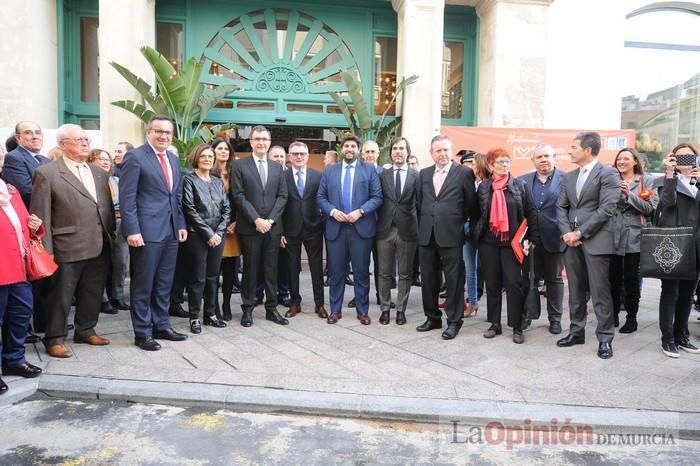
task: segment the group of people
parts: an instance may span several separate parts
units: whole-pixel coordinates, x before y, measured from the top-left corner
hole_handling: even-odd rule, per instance
[[[0,182],[0,253],[0,320],[5,330],[1,347],[3,375],[39,376],[41,369],[27,362],[23,353],[32,314],[34,332],[44,332],[43,343],[51,357],[70,358],[68,313],[75,306],[73,342],[94,345],[111,343],[95,331],[100,311],[111,314],[129,308],[137,347],[151,352],[161,349],[158,340],[182,341],[188,337],[172,328],[171,314],[189,318],[191,334],[201,334],[203,325],[221,329],[233,318],[230,301],[235,289],[240,291],[242,327],[254,325],[253,312],[264,292],[265,319],[284,326],[303,309],[299,285],[303,245],[309,260],[315,314],[333,325],[343,317],[345,287],[351,267],[354,313],[362,325],[370,325],[370,260],[372,256],[380,324],[405,324],[408,299],[419,263],[424,322],[415,329],[420,333],[443,328],[442,339],[456,338],[465,318],[477,314],[481,287],[485,284],[488,326],[485,339],[502,334],[502,296],[505,289],[507,324],[512,330],[512,342],[522,344],[529,321],[524,312],[527,273],[523,262],[534,261],[535,274],[545,282],[550,333],[561,334],[565,267],[569,290],[570,331],[556,343],[560,348],[584,343],[588,299],[597,317],[598,357],[612,358],[612,342],[622,304],[627,316],[620,333],[636,332],[641,283],[639,239],[642,225],[653,221],[663,225],[700,227],[700,200],[695,182],[700,169],[677,165],[676,155],[698,153],[691,144],[679,144],[665,160],[665,175],[657,180],[644,173],[643,160],[633,148],[620,150],[612,167],[599,163],[600,135],[590,132],[576,134],[568,151],[577,169],[565,174],[556,168],[553,148],[545,143],[533,149],[534,171],[517,178],[510,173],[512,155],[498,147],[482,155],[469,150],[454,154],[450,138],[439,134],[431,140],[430,153],[434,164],[421,170],[406,137],[396,137],[390,144],[391,165],[377,167],[378,144],[349,134],[340,141],[341,161],[331,156],[322,172],[309,167],[309,149],[303,142],[271,147],[271,132],[263,126],[253,127],[250,136],[251,155],[235,161],[231,144],[222,137],[196,147],[186,158],[192,170],[183,173],[177,155],[170,150],[174,128],[168,117],[153,116],[146,129],[146,142],[138,147],[120,142],[113,159],[107,151],[90,148],[90,141],[82,127],[69,124],[59,127],[56,140],[62,156],[53,162],[40,154],[44,137],[38,125],[27,120],[16,124],[16,147],[7,154]],[[680,350],[700,352],[689,340],[688,321],[696,281],[663,280],[659,311],[663,353],[676,358]],[[53,277],[28,283],[26,272],[27,247],[38,237],[59,266]],[[532,248],[524,247],[525,258],[517,256],[512,241],[525,224]],[[288,290],[285,316],[277,311],[281,275]],[[323,247],[327,255],[328,310],[324,294]],[[123,293],[127,272],[131,278],[129,303]],[[186,288],[188,309],[179,306]],[[238,282],[239,255],[242,259],[242,279]],[[224,302],[218,300],[221,274]],[[0,393],[8,388],[0,380]],[[395,302],[391,289],[398,288]]]

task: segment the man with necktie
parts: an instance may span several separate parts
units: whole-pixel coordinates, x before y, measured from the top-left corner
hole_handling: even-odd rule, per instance
[[[90,148],[90,142],[84,130],[78,125],[66,124],[57,129],[57,142],[64,155],[62,159],[39,167],[34,174],[30,211],[42,219],[45,228],[44,245],[59,266],[49,285],[49,294],[46,331],[43,341],[50,356],[62,358],[72,357],[72,353],[65,343],[68,332],[67,322],[72,301],[75,296],[75,327],[74,342],[92,345],[108,345],[109,340],[96,334],[95,329],[98,319],[102,294],[105,286],[110,252],[110,245],[115,229],[115,216],[106,172],[95,165],[86,163]]]
[[[382,189],[375,167],[357,160],[361,142],[355,135],[348,135],[341,140],[343,161],[327,167],[322,174],[317,199],[321,211],[327,216],[325,233],[328,241],[328,253],[332,258],[329,271],[330,283],[330,304],[331,312],[327,320],[329,324],[335,324],[342,316],[342,304],[344,296],[346,266],[348,261],[352,264],[357,317],[363,325],[369,325],[371,320],[368,314],[369,296],[369,260],[374,236],[376,232],[376,219],[375,212],[382,203]]]

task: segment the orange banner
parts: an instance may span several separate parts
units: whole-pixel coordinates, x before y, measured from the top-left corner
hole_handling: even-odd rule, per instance
[[[573,136],[581,130],[536,129],[506,128],[459,127],[444,126],[441,134],[449,136],[453,143],[453,152],[457,153],[460,149],[470,149],[484,154],[494,148],[502,148],[506,150],[513,156],[512,173],[517,176],[524,174],[534,169],[531,159],[533,149],[539,144],[550,144],[554,149],[558,167],[565,171],[569,171],[578,168],[570,160],[568,152]],[[602,163],[612,164],[615,156],[620,149],[627,147],[634,147],[635,141],[635,130],[591,130],[597,132],[601,135],[602,145],[599,157]]]

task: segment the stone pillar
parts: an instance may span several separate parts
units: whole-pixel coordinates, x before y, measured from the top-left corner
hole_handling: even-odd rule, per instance
[[[155,0],[122,0],[118,2],[111,0],[99,0],[100,82],[100,127],[102,132],[104,148],[112,151],[119,141],[128,141],[135,145],[141,145],[144,140],[144,124],[136,117],[126,111],[111,105],[111,102],[119,100],[132,100],[143,103],[138,92],[108,63],[116,62],[125,67],[151,84],[155,84],[153,74],[147,62],[139,50],[144,44],[155,48]]]
[[[41,0],[10,0],[2,3],[3,11],[2,30],[0,70],[1,81],[0,88],[0,127],[14,127],[19,120],[26,119],[36,121],[42,128],[56,128],[58,123],[57,17],[56,2]]]
[[[410,141],[413,153],[417,155],[423,167],[433,163],[429,153],[430,139],[441,131],[441,92],[443,45],[444,0],[392,0],[392,5],[398,17],[397,64],[397,83],[403,78],[416,74],[419,79],[404,91],[404,106],[401,110],[402,118],[402,134]]]

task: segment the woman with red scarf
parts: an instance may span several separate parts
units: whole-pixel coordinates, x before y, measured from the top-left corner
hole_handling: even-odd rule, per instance
[[[42,221],[34,215],[29,215],[18,191],[0,179],[0,258],[0,327],[5,326],[4,339],[0,343],[0,351],[2,362],[2,374],[32,378],[40,375],[41,369],[27,362],[25,358],[25,340],[27,336],[33,305],[31,284],[27,281],[26,266],[26,257],[31,238],[43,233]],[[0,395],[8,391],[8,386],[0,378]]]
[[[487,320],[492,324],[484,333],[484,338],[492,338],[502,333],[501,319],[502,291],[505,287],[507,300],[507,325],[513,329],[513,342],[519,344],[524,342],[523,329],[524,317],[523,313],[524,287],[521,265],[515,255],[511,246],[511,240],[524,218],[528,220],[528,236],[532,242],[537,234],[536,212],[524,182],[510,175],[511,157],[505,149],[493,149],[486,154],[486,160],[492,175],[480,184],[477,193],[479,212],[472,234],[473,241],[477,244],[486,287],[487,301]]]

